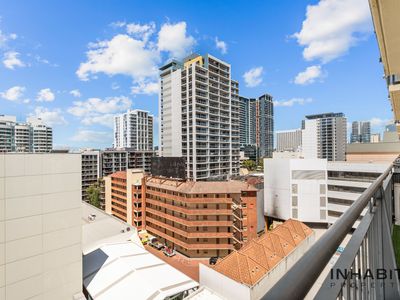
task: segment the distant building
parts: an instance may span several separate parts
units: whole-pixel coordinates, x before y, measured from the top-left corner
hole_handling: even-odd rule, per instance
[[[217,262],[215,266],[209,266],[204,264],[200,264],[200,284],[207,287],[225,299],[234,300],[248,300],[261,299],[270,288],[286,273],[311,246],[314,242],[315,238],[315,234],[311,229],[301,222],[294,220],[287,220],[287,221],[257,238],[250,241],[238,251],[234,252]]]
[[[239,134],[240,120],[239,113],[240,109],[239,102],[239,87],[238,82],[231,79],[231,65],[209,54],[202,56],[197,54],[193,54],[181,61],[173,60],[160,68],[160,97],[159,101],[160,121],[160,156],[167,157],[185,157],[187,177],[195,181],[220,178],[225,179],[239,174],[240,138]]]
[[[346,151],[346,161],[353,162],[376,163],[390,163],[394,161],[399,155],[400,151],[400,143],[398,135],[396,131],[385,131],[383,134],[383,138],[380,142],[368,143],[353,143],[347,144]]]
[[[15,116],[0,115],[0,152],[20,152],[45,153],[51,152],[53,137],[52,128],[44,124],[43,120],[33,117],[29,117],[25,123],[17,122]]]
[[[241,148],[243,149],[246,145],[257,146],[259,157],[272,157],[272,155],[274,144],[274,114],[272,96],[265,94],[257,98],[250,98],[240,97],[240,125]]]
[[[350,140],[351,143],[370,143],[371,141],[371,129],[370,122],[368,121],[356,121],[352,123],[352,130]]]
[[[81,158],[79,154],[38,154],[9,153],[0,155],[0,255],[0,299],[83,299],[82,288],[82,251],[81,202]]]
[[[300,129],[296,129],[292,130],[288,130],[276,132],[276,136],[277,142],[276,151],[280,152],[287,151],[291,151],[295,152],[300,150],[302,145],[302,130]]]
[[[186,160],[182,157],[152,157],[151,164],[151,172],[150,172],[152,176],[160,176],[169,178],[182,179],[186,179]]]
[[[146,111],[135,109],[137,110],[129,110],[125,113],[114,117],[114,148],[129,148],[133,150],[140,151],[146,151],[153,150],[153,119],[155,118]]]
[[[325,158],[329,161],[344,161],[345,157],[347,134],[347,120],[343,113],[323,113],[325,114],[310,115],[303,121],[302,146],[303,156],[308,159]]]
[[[381,140],[381,135],[378,133],[374,133],[376,134],[371,134],[371,138],[370,142],[373,143],[379,143]]]
[[[154,150],[136,150],[129,148],[123,148],[117,149],[109,148],[102,151],[101,156],[101,177],[107,176],[118,171],[123,171],[129,169],[141,169],[146,172],[150,172],[151,168],[151,160],[154,155]]]
[[[128,169],[130,170],[119,171],[108,176],[105,180],[105,189],[106,201],[105,210],[106,212],[115,216],[140,230],[144,228],[143,210],[144,208],[144,198],[142,194],[142,181],[144,177],[144,172],[139,169]]]
[[[87,189],[92,185],[98,183],[101,175],[101,162],[100,164],[101,156],[101,150],[85,150],[81,152],[82,166],[82,201],[88,202],[89,201],[87,193]]]

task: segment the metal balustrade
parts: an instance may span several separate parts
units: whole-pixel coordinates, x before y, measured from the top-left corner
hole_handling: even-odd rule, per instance
[[[384,173],[375,180],[347,210],[275,285],[266,293],[262,299],[349,299],[400,299],[400,291],[399,278],[400,272],[397,268],[392,241],[393,217],[393,203],[394,199],[393,186],[394,181],[393,166],[390,166]],[[329,263],[347,234],[351,233],[353,225],[366,207],[368,211],[362,218],[358,226],[351,236],[343,251],[333,266],[331,268]],[[321,285],[319,277],[328,270],[329,271]]]

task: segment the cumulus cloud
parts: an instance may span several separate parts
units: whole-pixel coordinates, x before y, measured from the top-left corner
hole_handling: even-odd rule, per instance
[[[108,140],[112,140],[112,133],[108,132],[97,131],[81,129],[71,138],[72,141],[79,142],[103,142]]]
[[[55,97],[54,93],[52,92],[50,88],[44,88],[46,89],[41,89],[38,93],[36,99],[36,101],[41,102],[50,102],[54,101]]]
[[[313,83],[319,78],[321,78],[323,74],[322,73],[321,66],[317,65],[313,66],[308,67],[303,71],[299,73],[298,73],[294,80],[294,83],[300,85],[305,85]]]
[[[369,120],[370,124],[371,122],[371,127],[382,127],[387,125],[393,123],[393,120],[389,119],[384,119],[376,117],[374,117]]]
[[[73,102],[73,106],[69,107],[67,111],[71,114],[77,117],[81,118],[81,122],[86,125],[91,125],[98,124],[113,128],[113,114],[119,112],[127,110],[130,108],[132,103],[130,99],[124,96],[119,97],[110,97],[105,99],[95,98],[90,98],[85,101],[77,101]]]
[[[141,25],[142,24],[132,23],[126,24],[126,30],[128,34],[145,42],[149,41],[150,36],[154,34],[155,30],[156,27],[154,22],[152,22],[147,24]]]
[[[304,47],[303,56],[307,61],[318,59],[325,63],[343,55],[354,45],[372,31],[370,12],[368,1],[364,0],[320,0],[316,5],[307,5],[306,19],[303,21],[301,30],[293,35],[297,40],[298,44]]]
[[[4,52],[3,61],[3,65],[7,68],[13,70],[17,67],[25,67],[25,65],[19,58],[20,53],[19,53],[15,51],[9,51],[5,53]]]
[[[14,86],[5,91],[0,93],[0,95],[3,99],[11,101],[16,101],[21,100],[25,91],[25,87],[21,86]]]
[[[87,57],[87,61],[81,64],[76,73],[80,79],[86,81],[90,79],[90,76],[99,73],[104,73],[110,76],[121,74],[131,76],[133,80],[138,82],[142,81],[147,77],[158,75],[157,64],[160,60],[157,50],[147,48],[144,41],[135,39],[125,34],[118,34],[110,40],[98,42],[91,45],[91,49],[86,53]]]
[[[261,66],[250,69],[249,71],[248,71],[244,73],[243,77],[245,81],[247,87],[255,87],[262,83],[262,79],[263,67]]]
[[[17,34],[14,33],[8,34],[5,33],[0,30],[0,48],[5,47],[7,42],[10,40],[14,40],[17,39]]]
[[[157,94],[158,92],[159,85],[158,82],[150,82],[144,83],[146,82],[141,82],[131,87],[131,93],[135,95],[138,94],[144,94],[146,95]]]
[[[187,35],[186,28],[187,27],[186,22],[180,22],[173,24],[167,23],[162,26],[158,34],[158,49],[161,51],[165,51],[170,52],[172,57],[177,58],[182,58],[190,52],[195,43],[195,39],[191,36]]]
[[[59,108],[51,109],[50,109],[38,106],[40,107],[36,107],[33,113],[29,114],[29,116],[42,119],[44,123],[50,126],[59,125],[63,125],[67,124],[67,122],[64,117],[64,113]]]
[[[71,90],[70,93],[71,95],[77,98],[81,97],[81,93],[80,92],[78,89],[73,89],[75,90]]]
[[[215,45],[218,50],[221,50],[219,51],[223,54],[226,54],[228,49],[228,47],[227,43],[218,39],[218,37],[216,37],[215,40]]]
[[[303,105],[308,103],[312,103],[310,102],[314,101],[310,98],[291,98],[293,99],[278,101],[274,101],[274,106],[289,107],[291,107],[297,104],[298,105]]]

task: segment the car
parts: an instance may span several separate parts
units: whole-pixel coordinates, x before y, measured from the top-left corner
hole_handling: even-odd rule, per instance
[[[176,255],[176,254],[175,250],[167,247],[165,247],[163,251],[164,255],[169,256],[167,257],[171,257],[175,255]]]
[[[164,246],[160,241],[159,242],[157,238],[154,238],[150,239],[150,240],[148,244],[149,245],[154,248],[158,250],[162,250],[164,247]]]
[[[209,262],[210,265],[215,265],[217,263],[218,259],[218,257],[210,257]]]

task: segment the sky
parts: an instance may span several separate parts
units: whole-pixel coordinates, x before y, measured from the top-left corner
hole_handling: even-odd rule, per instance
[[[254,97],[267,93],[273,96],[275,112],[275,130],[298,129],[305,115],[326,112],[344,112],[349,122],[360,120],[371,120],[372,132],[381,132],[385,124],[391,122],[392,114],[376,40],[367,0],[331,0],[309,1],[302,0],[204,1],[143,1],[125,0],[103,1],[87,0],[39,1],[1,0],[0,5],[0,114],[15,115],[20,122],[31,116],[39,117],[53,127],[54,148],[66,147],[79,148],[87,147],[102,148],[113,146],[113,115],[131,109],[149,110],[155,117],[155,146],[158,142],[158,68],[171,58],[181,59],[190,53],[211,54],[231,64],[232,78],[238,81],[241,96]]]

